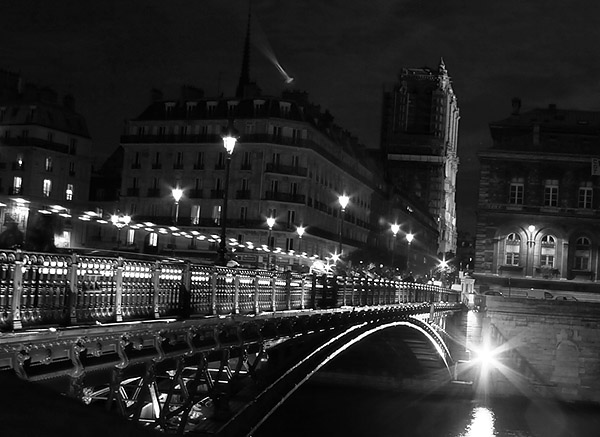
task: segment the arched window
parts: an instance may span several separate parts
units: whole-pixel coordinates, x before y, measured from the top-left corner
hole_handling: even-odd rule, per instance
[[[579,237],[576,241],[574,264],[573,268],[577,270],[590,270],[590,264],[591,241],[586,237]]]
[[[512,233],[507,236],[505,244],[505,259],[506,265],[519,265],[520,252],[521,244],[521,239],[519,235],[514,233]]]
[[[541,238],[540,259],[540,266],[545,266],[553,268],[554,264],[556,249],[556,239],[551,235],[545,235]]]

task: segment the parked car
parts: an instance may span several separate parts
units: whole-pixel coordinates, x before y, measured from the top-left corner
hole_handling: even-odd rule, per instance
[[[546,290],[540,289],[531,289],[525,293],[527,293],[527,298],[536,299],[554,299],[554,295]]]

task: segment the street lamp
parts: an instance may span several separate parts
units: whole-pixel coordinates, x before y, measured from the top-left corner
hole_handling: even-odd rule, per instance
[[[406,239],[408,243],[407,248],[407,273],[411,274],[410,273],[410,250],[411,244],[414,238],[414,236],[411,232],[406,235]]]
[[[299,225],[296,230],[299,237],[298,250],[301,256],[301,240],[306,230],[305,226]]]
[[[222,133],[223,145],[227,153],[226,166],[225,180],[223,198],[223,203],[221,221],[221,228],[220,241],[218,253],[218,263],[223,266],[226,265],[225,255],[226,253],[226,226],[227,216],[228,194],[230,171],[231,157],[233,153],[237,140],[239,137],[233,125],[233,121],[230,120],[227,127],[223,129]]]
[[[344,194],[339,196],[339,202],[341,207],[340,222],[339,245],[339,251],[340,257],[342,254],[342,246],[343,230],[345,211],[350,199],[346,194]]]
[[[172,189],[172,195],[175,201],[175,218],[174,223],[176,227],[178,223],[179,209],[179,202],[183,195],[183,191],[181,188],[177,187]]]
[[[267,270],[271,269],[270,268],[270,252],[272,247],[271,242],[271,237],[272,229],[275,224],[276,220],[274,217],[268,217],[267,220],[267,225],[269,229],[267,243],[268,250],[267,257]]]
[[[391,262],[392,269],[394,269],[394,260],[395,254],[396,238],[398,233],[400,229],[400,225],[396,223],[395,223],[391,225],[391,230],[393,234],[392,255]]]
[[[121,229],[129,224],[132,218],[128,215],[121,215],[113,214],[110,219],[112,224],[117,228],[117,249],[121,248],[120,247],[120,233]]]
[[[529,234],[528,232],[527,239],[527,247],[526,266],[525,275],[528,276],[529,272],[529,267],[530,261],[529,263],[530,253],[530,247],[533,248],[535,244],[534,235],[535,229],[536,229],[534,225],[529,225],[528,228]],[[532,276],[533,274],[533,268],[532,269]],[[533,263],[531,263],[532,265],[533,266]]]

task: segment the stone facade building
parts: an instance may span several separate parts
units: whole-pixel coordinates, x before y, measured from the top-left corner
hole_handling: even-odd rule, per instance
[[[507,288],[573,289],[575,281],[579,288],[597,281],[600,261],[598,250],[600,239],[600,185],[597,144],[600,127],[600,112],[558,109],[555,105],[522,112],[520,99],[513,99],[513,113],[507,118],[490,124],[493,147],[478,153],[481,165],[476,244],[476,274],[479,283],[485,286]]]
[[[458,136],[459,108],[445,64],[441,59],[437,69],[423,68],[405,68],[401,70],[397,81],[391,90],[385,91],[383,97],[381,150],[390,181],[396,189],[427,210],[437,223],[438,235],[437,254],[456,253],[457,241],[455,193],[458,165],[457,146]]]

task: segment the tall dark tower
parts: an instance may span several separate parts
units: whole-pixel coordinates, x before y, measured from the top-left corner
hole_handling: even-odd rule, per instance
[[[456,212],[455,199],[458,164],[457,150],[459,109],[444,62],[441,58],[437,70],[426,68],[405,68],[401,70],[397,81],[389,91],[384,91],[383,100],[381,149],[386,165],[387,174],[396,188],[427,209],[437,222],[439,234],[438,253],[456,252]]]
[[[239,81],[236,90],[236,97],[238,98],[251,97],[260,95],[261,91],[255,82],[250,82],[250,41],[251,19],[251,8],[249,8],[248,17],[247,30],[245,40],[243,53],[242,66]]]

